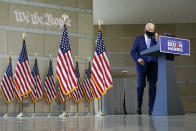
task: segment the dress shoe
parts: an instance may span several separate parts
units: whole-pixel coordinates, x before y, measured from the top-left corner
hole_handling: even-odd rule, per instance
[[[149,111],[149,115],[152,115],[152,111]]]
[[[141,115],[142,113],[141,108],[138,107],[137,110],[138,115]]]

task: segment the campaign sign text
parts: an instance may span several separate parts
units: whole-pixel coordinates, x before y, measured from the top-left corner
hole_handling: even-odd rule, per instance
[[[186,55],[190,55],[190,41],[186,39],[174,38],[172,37],[160,36],[160,52],[175,54]]]

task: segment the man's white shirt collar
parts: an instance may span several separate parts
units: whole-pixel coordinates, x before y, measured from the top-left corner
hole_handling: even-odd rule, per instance
[[[149,39],[147,35],[145,34],[144,33],[145,41],[146,45],[148,40]]]

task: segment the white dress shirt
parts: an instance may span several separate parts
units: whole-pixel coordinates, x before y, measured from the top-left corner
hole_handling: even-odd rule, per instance
[[[149,39],[147,35],[145,34],[144,34],[146,45],[148,40]]]

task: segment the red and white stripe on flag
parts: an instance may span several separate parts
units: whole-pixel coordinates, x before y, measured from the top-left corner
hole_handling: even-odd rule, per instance
[[[58,92],[59,98],[61,102],[62,103],[66,102],[65,101],[70,99],[71,98],[71,94],[67,95],[64,95],[64,94],[61,88],[59,86],[58,88]]]
[[[94,96],[90,86],[91,86],[91,79],[89,79],[86,75],[83,83],[83,90],[85,94],[87,101],[89,102],[94,99]]]
[[[52,61],[51,59],[50,59],[49,67],[45,82],[44,87],[44,93],[46,97],[47,102],[50,103],[56,99],[56,92],[55,85],[53,77]]]
[[[31,96],[33,101],[35,102],[33,103],[35,103],[43,97],[42,89],[40,75],[39,76],[39,71],[38,67],[37,58],[35,58],[35,60],[33,68],[31,73],[32,77],[32,81],[34,88],[30,93]]]
[[[112,80],[111,71],[109,62],[108,58],[106,54],[106,50],[105,48],[101,30],[99,30],[97,40],[97,42],[94,55],[93,61],[92,63],[91,76],[96,87],[95,89],[94,87],[94,91],[100,92],[102,95],[106,94],[106,92],[109,88],[113,87]]]
[[[11,79],[13,78],[8,77],[4,74],[1,84],[1,90],[3,94],[5,101],[8,103],[14,100],[15,96],[14,95],[13,88],[14,86],[12,80]]]
[[[77,103],[83,100],[83,95],[82,88],[78,87],[78,89],[77,89],[72,92],[72,96],[74,100],[75,103]],[[80,89],[79,90],[79,88],[80,88]]]
[[[92,86],[91,71],[91,67],[90,60],[88,66],[89,64],[89,66],[86,72],[86,73],[83,84],[83,88],[87,101],[89,101],[89,102],[94,99],[94,95],[92,90]]]
[[[34,77],[32,77],[32,82],[34,86],[34,90],[31,91],[30,94],[32,98],[32,99],[34,102],[35,103],[42,98],[43,98],[43,94],[42,89],[40,76],[38,75]]]
[[[8,103],[14,100],[15,98],[14,93],[13,89],[14,91],[14,85],[12,77],[12,67],[11,56],[9,59],[9,63],[5,73],[4,73],[1,83],[0,87],[4,97],[5,101]]]
[[[21,96],[23,96],[32,90],[33,87],[32,86],[31,76],[29,64],[28,56],[26,48],[25,39],[23,39],[23,44],[22,49],[20,53],[18,61],[16,66],[14,78],[14,82]]]
[[[90,82],[91,86],[90,86],[94,95],[95,98],[98,99],[102,96],[101,92],[98,90],[92,78],[91,77]]]
[[[19,103],[21,103],[23,99],[22,98],[19,93],[15,85],[14,86],[14,93]],[[27,95],[27,94],[26,93],[26,95]]]
[[[77,85],[78,89],[77,89],[72,92],[72,96],[75,102],[76,103],[81,102],[79,101],[83,100],[84,95],[83,94],[82,86],[81,85],[80,78],[79,65],[78,60],[76,60],[76,64],[75,71],[76,75]]]
[[[67,95],[69,94],[76,89],[77,89],[76,77],[75,74],[73,62],[72,58],[70,45],[69,40],[68,34],[66,26],[66,24],[64,24],[64,29],[61,40],[59,47],[57,59],[57,62],[56,75],[61,87],[64,94]]]

